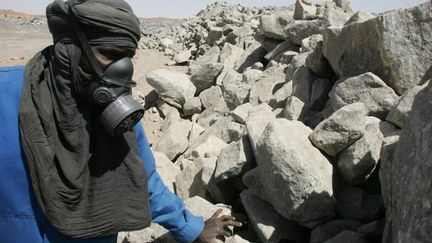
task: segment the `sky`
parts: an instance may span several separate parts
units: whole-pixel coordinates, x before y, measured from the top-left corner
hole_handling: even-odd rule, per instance
[[[132,7],[137,15],[141,17],[159,17],[178,18],[189,17],[197,14],[200,10],[205,9],[207,5],[215,1],[216,0],[131,0],[126,0]],[[354,11],[361,10],[377,13],[395,9],[414,6],[429,0],[351,0],[351,6]],[[0,9],[10,9],[19,12],[34,14],[45,14],[45,7],[53,0],[0,0]],[[244,6],[288,6],[294,3],[296,0],[226,0],[227,2],[234,3],[238,3]],[[321,1],[313,0],[315,2],[320,2]]]

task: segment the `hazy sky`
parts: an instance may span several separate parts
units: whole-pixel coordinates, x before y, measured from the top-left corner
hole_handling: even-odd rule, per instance
[[[201,10],[206,8],[207,5],[215,1],[216,0],[126,0],[133,8],[136,14],[141,17],[185,17],[192,16]],[[398,8],[414,6],[428,0],[351,0],[351,5],[354,10],[364,10],[377,13]],[[10,9],[21,12],[36,14],[44,14],[46,5],[53,0],[0,0],[0,9]],[[241,4],[244,6],[267,6],[271,5],[276,6],[288,6],[295,2],[295,0],[225,0],[228,2]],[[314,2],[319,2],[321,1],[314,0]]]

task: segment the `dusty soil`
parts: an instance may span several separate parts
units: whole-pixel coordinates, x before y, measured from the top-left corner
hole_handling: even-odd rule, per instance
[[[37,52],[52,44],[52,39],[47,27],[47,25],[23,25],[14,21],[10,21],[11,16],[22,20],[35,17],[27,15],[4,10],[0,10],[0,39],[0,66],[6,66],[25,65],[29,59],[33,57]],[[145,97],[153,90],[151,86],[146,83],[145,74],[152,70],[160,68],[166,68],[177,71],[186,72],[188,68],[180,66],[165,66],[171,59],[162,53],[155,50],[141,50],[139,49],[133,59],[135,71],[134,74],[134,80],[137,81],[137,86],[134,92],[137,97]],[[161,118],[160,114],[153,109],[147,110],[142,122],[143,122],[149,141],[152,144],[157,141],[161,134],[160,128],[163,122],[163,118]],[[142,19],[143,22],[156,21],[175,21],[177,20],[157,19]],[[9,21],[5,21],[4,18],[9,18]]]

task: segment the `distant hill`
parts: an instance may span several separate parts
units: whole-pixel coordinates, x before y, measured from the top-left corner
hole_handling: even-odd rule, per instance
[[[4,9],[0,9],[0,17],[8,17],[25,18],[29,18],[42,17],[45,15],[34,15],[18,12],[12,11],[14,10]]]

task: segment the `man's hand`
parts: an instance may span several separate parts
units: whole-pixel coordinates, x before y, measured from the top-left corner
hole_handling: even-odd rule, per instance
[[[222,213],[222,209],[218,209],[209,219],[205,221],[205,225],[203,230],[199,237],[198,237],[197,241],[201,243],[210,243],[222,236],[228,237],[232,235],[230,231],[229,226],[240,227],[243,225],[239,222],[235,221],[235,217],[228,215],[224,215],[220,217],[218,216]]]

